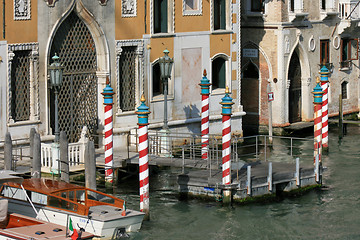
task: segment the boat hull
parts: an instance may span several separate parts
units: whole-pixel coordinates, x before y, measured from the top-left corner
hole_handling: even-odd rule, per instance
[[[90,207],[90,212],[89,216],[84,216],[66,211],[45,206],[38,204],[34,204],[35,209],[39,212],[36,214],[31,205],[27,202],[14,199],[9,199],[9,212],[13,212],[21,214],[64,226],[66,226],[70,217],[75,227],[78,228],[84,228],[86,232],[92,233],[97,237],[103,239],[111,239],[113,235],[119,230],[127,232],[137,232],[141,227],[144,216],[144,213],[132,210],[126,210],[126,216],[122,216],[121,211],[114,207],[105,205]],[[107,212],[106,214],[102,214],[103,212]],[[112,216],[106,216],[107,214]]]

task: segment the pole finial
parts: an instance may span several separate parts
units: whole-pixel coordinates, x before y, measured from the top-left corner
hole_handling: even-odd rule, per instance
[[[230,87],[226,86],[225,93],[229,94],[230,93],[229,88]]]
[[[141,97],[140,101],[143,102],[147,101],[146,100],[144,94],[142,94]]]
[[[318,77],[316,77],[316,83],[320,83],[320,78]]]
[[[203,73],[203,77],[204,75],[206,78],[207,74],[206,69],[204,69]]]
[[[110,83],[109,76],[106,76],[106,85],[109,85]]]

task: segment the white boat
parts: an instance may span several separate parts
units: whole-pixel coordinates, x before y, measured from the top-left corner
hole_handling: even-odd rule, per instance
[[[3,185],[0,191],[2,197],[9,199],[9,211],[21,214],[60,225],[66,226],[68,217],[71,217],[73,223],[77,226],[101,239],[115,239],[127,232],[134,232],[140,229],[145,214],[136,210],[125,209],[125,204],[123,200],[107,194],[80,186],[64,182],[47,179],[24,179],[23,184],[15,183],[8,183]]]
[[[60,225],[47,222],[39,220],[18,214],[13,213],[8,215],[7,223],[5,227],[0,227],[0,240],[30,240],[28,239],[37,240],[44,240],[48,239],[55,240],[71,240],[72,238],[67,234],[66,227]],[[93,234],[82,232],[81,236],[76,239],[93,239]]]
[[[75,234],[71,237],[67,228],[63,226],[57,224],[51,223],[33,218],[18,214],[14,213],[8,214],[8,199],[0,199],[0,240],[40,240],[51,239],[55,240],[74,239],[93,239],[93,234],[88,233],[80,231],[78,235],[74,230],[73,232]],[[6,171],[0,171],[0,185],[4,184],[10,181],[15,182],[22,184],[23,178],[12,175],[17,173],[13,172],[4,170]]]

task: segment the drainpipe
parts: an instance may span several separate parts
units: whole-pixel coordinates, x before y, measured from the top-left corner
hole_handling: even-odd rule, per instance
[[[5,40],[5,0],[3,0],[3,37]]]
[[[146,22],[147,16],[147,2],[148,1],[144,0],[144,20],[145,32],[146,35],[147,31],[147,26]]]

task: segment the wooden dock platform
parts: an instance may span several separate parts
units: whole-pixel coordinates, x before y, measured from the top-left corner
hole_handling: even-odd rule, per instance
[[[276,194],[280,192],[287,192],[304,187],[321,184],[321,180],[316,182],[316,177],[313,165],[303,166],[299,167],[299,177],[297,177],[296,166],[295,164],[287,163],[272,163],[272,168],[271,181],[269,178],[269,162],[258,162],[251,164],[251,175],[250,180],[247,173],[247,165],[246,165],[238,171],[233,169],[231,173],[232,185],[222,185],[222,173],[221,168],[215,171],[211,171],[211,176],[209,170],[194,170],[178,175],[179,190],[181,194],[191,196],[217,198],[222,195],[224,190],[231,189],[232,197],[234,201],[240,201],[246,198],[251,197],[261,196],[269,194]]]

